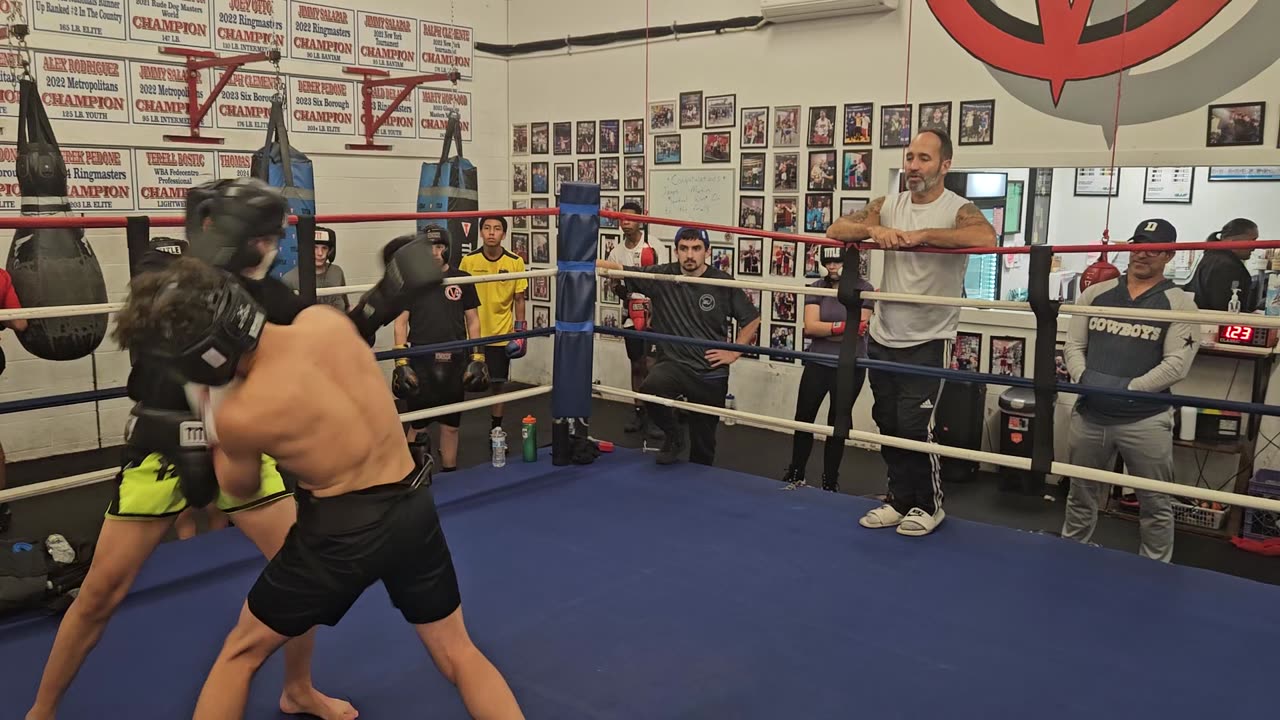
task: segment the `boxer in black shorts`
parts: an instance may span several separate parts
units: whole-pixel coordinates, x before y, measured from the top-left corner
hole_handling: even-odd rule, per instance
[[[462,402],[466,398],[464,392],[483,392],[490,386],[485,354],[472,348],[397,359],[392,384],[394,394],[403,400],[409,412]],[[413,299],[411,307],[394,322],[396,348],[437,344],[480,337],[480,323],[477,309],[480,304],[474,285],[453,285],[438,287]],[[442,472],[456,471],[458,440],[461,413],[456,413],[411,422],[406,434],[417,463],[421,465],[431,446],[425,433],[433,420],[440,423],[440,454]],[[467,273],[452,268],[449,263],[449,239],[446,230],[435,224],[424,227],[420,236],[430,243],[446,277],[469,277]],[[393,253],[414,236],[404,236],[389,243],[383,253]]]
[[[308,307],[288,326],[269,323],[262,308],[229,274],[192,257],[134,279],[125,307],[116,317],[115,339],[126,349],[152,356],[189,382],[208,389],[192,397],[220,489],[234,497],[250,497],[261,488],[260,457],[268,454],[297,478],[297,522],[257,580],[204,685],[194,713],[195,720],[241,719],[256,670],[285,642],[319,624],[335,625],[370,585],[381,580],[396,607],[417,632],[442,674],[457,686],[468,711],[476,717],[522,718],[521,710],[502,675],[472,643],[464,623],[456,574],[428,484],[432,464],[415,467],[393,398],[366,340],[401,314],[416,295],[438,289],[443,275],[428,243],[411,239],[389,258],[385,274],[347,316],[327,304]]]

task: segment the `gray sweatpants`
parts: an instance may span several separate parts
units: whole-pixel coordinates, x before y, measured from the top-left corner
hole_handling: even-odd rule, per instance
[[[1128,424],[1104,425],[1093,423],[1073,408],[1069,428],[1070,464],[1106,470],[1113,468],[1117,451],[1124,461],[1127,472],[1135,476],[1170,482],[1175,481],[1172,453],[1172,410]],[[1171,499],[1167,494],[1137,490],[1140,507],[1140,555],[1167,563],[1171,561],[1174,542],[1174,520]],[[1062,537],[1084,542],[1089,542],[1097,523],[1098,509],[1111,485],[1072,478],[1062,531]]]

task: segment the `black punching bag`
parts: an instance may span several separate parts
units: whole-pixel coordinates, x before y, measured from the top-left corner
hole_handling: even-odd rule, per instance
[[[83,228],[17,229],[6,264],[19,300],[25,308],[107,303],[107,294],[101,266],[84,236]],[[34,80],[23,76],[21,83],[16,165],[16,173],[22,195],[21,214],[25,216],[71,217],[66,166]],[[28,320],[28,331],[17,335],[19,342],[32,354],[46,360],[62,361],[79,359],[93,353],[104,339],[108,322],[107,313],[91,315]]]

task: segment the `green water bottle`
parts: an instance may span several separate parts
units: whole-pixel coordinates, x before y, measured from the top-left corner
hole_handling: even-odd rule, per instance
[[[535,462],[537,455],[537,432],[536,419],[533,415],[528,415],[523,418],[521,432],[522,436],[523,458],[524,462]]]

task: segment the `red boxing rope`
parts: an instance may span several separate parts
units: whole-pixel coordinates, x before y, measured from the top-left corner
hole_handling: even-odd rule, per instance
[[[315,216],[317,224],[325,225],[363,222],[462,219],[498,216],[517,217],[552,216],[560,214],[558,208],[540,208],[536,209],[424,213],[389,213],[321,214]],[[123,216],[18,216],[0,217],[0,229],[37,228],[126,228],[128,219]],[[179,216],[150,216],[150,227],[183,227],[185,218]],[[297,224],[298,216],[290,216],[289,224]]]

